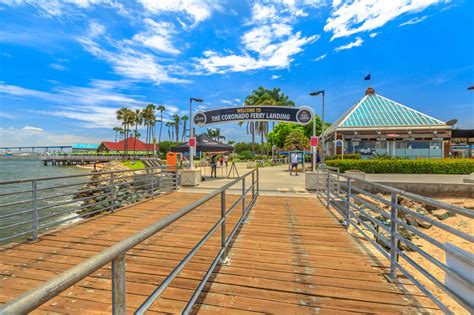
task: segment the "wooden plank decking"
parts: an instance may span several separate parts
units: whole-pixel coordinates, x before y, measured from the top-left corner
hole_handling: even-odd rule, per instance
[[[313,198],[261,196],[230,251],[230,260],[227,264],[219,266],[196,304],[194,311],[201,313],[278,313],[282,314],[329,313],[415,313],[417,301],[426,304],[426,297],[418,295],[405,296],[399,289],[384,279],[385,266],[378,266],[360,249],[326,209]],[[0,303],[5,303],[145,227],[204,195],[187,193],[172,193],[114,213],[91,219],[86,222],[41,236],[39,242],[11,245],[0,250]],[[220,201],[217,197],[128,252],[127,257],[127,306],[130,313],[156,288],[187,253],[218,220],[220,213]],[[111,313],[111,285],[109,264],[40,307],[36,313]],[[190,262],[151,308],[150,312],[181,313],[220,247],[220,231],[217,231]],[[230,218],[227,229],[228,234],[240,214],[242,208],[237,208]],[[227,195],[226,202],[228,208],[238,196]]]

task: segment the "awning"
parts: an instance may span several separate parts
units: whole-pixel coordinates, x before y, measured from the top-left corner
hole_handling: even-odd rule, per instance
[[[196,137],[196,152],[233,152],[234,150],[233,146],[219,142],[210,138],[207,134],[202,134]],[[174,147],[169,151],[184,153],[189,152],[189,148],[188,143],[184,143]]]

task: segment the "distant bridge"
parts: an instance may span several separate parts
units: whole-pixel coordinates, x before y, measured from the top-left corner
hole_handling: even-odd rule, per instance
[[[60,151],[63,151],[65,149],[70,149],[73,147],[69,145],[63,146],[56,146],[53,145],[49,146],[14,146],[4,147],[0,147],[0,150],[17,150],[21,151],[24,149],[31,149],[34,153],[35,149],[43,149],[46,151],[48,151],[50,149],[60,149]]]

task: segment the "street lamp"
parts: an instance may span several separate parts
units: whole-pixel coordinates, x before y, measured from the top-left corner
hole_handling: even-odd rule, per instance
[[[321,142],[322,140],[321,153],[321,164],[324,164],[324,144],[325,146],[324,137],[324,127],[325,129],[324,122],[324,109],[325,93],[324,89],[319,91],[312,92],[308,95],[313,96],[317,96],[322,95],[322,118],[321,116],[322,123],[322,137]],[[313,123],[313,134],[315,137],[316,133],[316,116]],[[313,171],[315,171],[315,167],[316,161],[314,157],[313,162]]]
[[[190,138],[194,137],[193,119],[192,114],[192,102],[194,101],[200,103],[204,101],[202,99],[194,98],[191,97],[190,100],[189,114],[190,124]],[[189,151],[189,157],[190,161],[191,169],[194,169],[194,161],[193,150],[191,146],[190,144],[189,146],[189,141],[188,139]]]

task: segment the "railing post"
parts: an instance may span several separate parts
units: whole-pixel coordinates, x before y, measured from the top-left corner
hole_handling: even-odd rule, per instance
[[[226,241],[226,220],[225,216],[226,216],[225,196],[225,191],[221,191],[221,219],[223,220],[221,224],[221,247],[224,251],[221,261],[223,263],[226,259],[227,254]]]
[[[154,194],[154,169],[151,169],[151,173],[149,174],[151,174],[150,189],[150,198],[152,198]]]
[[[396,262],[398,261],[397,246],[397,239],[396,234],[398,230],[398,226],[397,222],[398,218],[398,210],[397,206],[398,202],[397,193],[392,190],[391,197],[391,207],[390,238],[390,250],[391,248],[390,257],[390,277],[393,281],[397,278],[396,269]]]
[[[256,173],[252,172],[252,179],[251,183],[252,187],[252,201],[254,200],[255,196],[255,174]]]
[[[337,194],[339,198],[340,195],[340,175],[341,174],[337,173]]]
[[[109,184],[111,195],[111,212],[114,212],[115,206],[116,195],[114,185],[114,173],[111,173],[110,176],[110,184]]]
[[[112,260],[112,292],[113,314],[118,315],[126,314],[126,281],[125,274],[126,276],[125,257],[125,252]]]
[[[32,180],[32,241],[36,241],[38,237],[38,220],[37,199],[37,180]]]
[[[242,216],[245,216],[245,207],[246,187],[245,183],[246,177],[243,177],[242,180]]]
[[[329,210],[330,206],[330,177],[329,170],[326,171],[327,177],[326,187],[327,201],[327,207]]]
[[[259,194],[259,170],[257,167],[256,172],[256,176],[257,180],[256,184],[257,188],[257,197]]]
[[[319,179],[319,169],[320,168],[316,169],[316,196],[319,196],[319,188],[320,184]]]
[[[349,229],[350,221],[350,204],[351,186],[351,180],[349,177],[347,180],[347,185],[346,204],[346,229]]]

